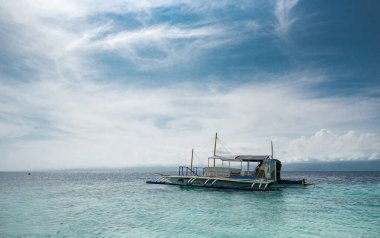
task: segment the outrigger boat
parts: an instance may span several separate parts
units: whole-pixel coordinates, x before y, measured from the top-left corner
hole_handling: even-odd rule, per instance
[[[292,186],[306,186],[311,184],[306,183],[305,179],[295,180],[286,180],[281,178],[281,161],[273,158],[273,144],[271,141],[271,155],[244,155],[224,156],[216,155],[216,149],[218,137],[216,133],[215,139],[213,156],[208,158],[208,166],[203,168],[201,167],[193,167],[194,149],[192,152],[190,167],[184,166],[179,166],[178,175],[171,175],[161,174],[161,178],[158,180],[149,180],[145,183],[152,184],[158,184],[184,186],[212,188],[246,190],[255,190],[262,191],[271,188],[276,188]],[[216,166],[216,161],[221,161],[221,166]],[[237,168],[236,164],[240,164],[240,168]],[[253,163],[257,163],[256,166],[252,166]],[[235,165],[234,167],[231,167],[231,163]],[[210,160],[212,161],[212,165],[210,165]]]

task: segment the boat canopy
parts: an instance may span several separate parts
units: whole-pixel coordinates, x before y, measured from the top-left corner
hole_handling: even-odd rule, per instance
[[[218,155],[214,156],[208,158],[210,159],[219,159],[223,161],[228,161],[245,162],[260,162],[271,158],[271,156],[269,155],[239,155],[225,156],[221,156]]]

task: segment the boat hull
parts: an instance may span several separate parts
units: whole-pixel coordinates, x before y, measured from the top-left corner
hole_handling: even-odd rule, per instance
[[[271,180],[267,180],[259,179],[261,180],[253,179],[237,179],[221,177],[214,177],[192,176],[170,176],[166,175],[161,177],[165,180],[151,181],[147,181],[148,184],[156,184],[173,185],[191,187],[217,188],[222,189],[252,190],[261,191],[274,188],[291,187],[297,187],[309,185],[310,184],[306,184],[304,180],[281,180],[277,181]]]

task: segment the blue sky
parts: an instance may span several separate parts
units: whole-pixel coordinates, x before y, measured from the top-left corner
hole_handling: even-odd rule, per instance
[[[269,153],[269,140],[275,141],[276,156],[286,162],[361,160],[380,159],[380,126],[380,18],[377,13],[380,5],[377,1],[133,1],[55,1],[7,1],[0,4],[0,170],[18,170],[86,167],[113,167],[162,164],[169,165],[187,162],[192,147],[196,149],[199,163],[206,162],[206,157],[211,154],[213,134],[217,131],[233,153]]]

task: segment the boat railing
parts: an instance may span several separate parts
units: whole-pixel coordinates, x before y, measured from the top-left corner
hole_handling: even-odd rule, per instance
[[[193,169],[190,168],[186,166],[179,166],[178,175],[181,176],[203,176],[204,174],[204,168],[200,167],[193,167]]]

